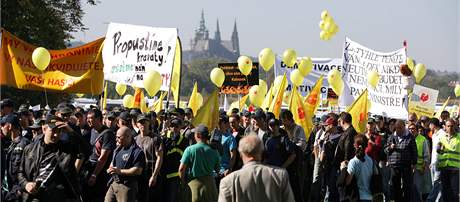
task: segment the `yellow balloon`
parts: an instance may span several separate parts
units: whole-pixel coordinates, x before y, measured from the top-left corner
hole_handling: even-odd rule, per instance
[[[413,59],[409,57],[408,58],[407,56],[406,63],[411,71],[413,72],[414,70],[414,65],[415,67]]]
[[[225,78],[225,74],[223,70],[219,68],[215,68],[211,71],[210,76],[211,81],[216,85],[216,86],[220,88],[224,82]]]
[[[323,20],[322,19],[319,23],[319,27],[321,30],[325,30],[325,26],[326,22]]]
[[[238,65],[239,69],[243,75],[247,76],[248,75],[249,75],[252,70],[252,65],[253,67],[252,60],[247,56],[240,56],[238,59]]]
[[[123,98],[123,106],[126,108],[131,108],[133,106],[134,98],[132,95],[128,94],[127,96],[126,94]]]
[[[117,83],[115,87],[115,89],[117,93],[117,94],[121,96],[125,94],[127,88],[125,84]]]
[[[419,84],[426,74],[426,68],[424,64],[420,63],[416,65],[414,71],[414,76],[416,80],[416,84],[417,83]]]
[[[197,102],[199,107],[201,107],[203,103],[203,98],[201,94],[199,93],[197,93]]]
[[[276,77],[274,81],[273,88],[275,92],[279,90],[278,89],[281,84],[283,79],[283,75],[280,75]]]
[[[344,86],[343,80],[341,74],[337,69],[332,69],[334,70],[329,71],[328,76],[328,82],[333,91],[339,96],[342,94]]]
[[[156,93],[160,90],[162,83],[162,79],[160,73],[154,70],[150,70],[145,74],[144,81],[144,87],[149,95],[151,96],[155,96]]]
[[[32,54],[32,61],[36,68],[42,71],[44,71],[48,66],[50,62],[51,58],[51,56],[48,50],[42,47],[39,47],[35,49]]]
[[[380,78],[378,72],[374,70],[373,70],[369,72],[367,78],[369,84],[374,88],[376,88]]]
[[[298,69],[302,75],[303,76],[305,77],[306,76],[311,72],[313,65],[312,61],[310,57],[305,58],[301,59],[301,60],[298,66]]]
[[[258,84],[259,88],[259,92],[265,96],[267,92],[268,88],[267,89],[267,85],[265,81],[261,79],[259,79],[259,86]]]
[[[251,103],[257,107],[260,107],[262,104],[264,99],[264,95],[263,94],[260,90],[259,86],[257,85],[253,85],[249,90],[249,99]]]
[[[327,18],[328,16],[329,18],[329,12],[327,10],[323,10],[321,14],[321,19],[323,19],[323,20]]]
[[[259,63],[266,72],[268,72],[274,64],[275,62],[275,55],[271,48],[264,48],[259,54]]]
[[[303,84],[304,77],[303,76],[300,72],[299,69],[294,69],[296,70],[291,71],[290,75],[290,79],[293,84],[298,87],[299,86]]]
[[[283,54],[283,58],[282,59],[285,64],[289,67],[295,66],[294,65],[296,62],[297,58],[297,54],[295,50],[293,49],[286,49]]]
[[[456,84],[456,86],[454,90],[455,94],[456,97],[460,97],[460,84]]]

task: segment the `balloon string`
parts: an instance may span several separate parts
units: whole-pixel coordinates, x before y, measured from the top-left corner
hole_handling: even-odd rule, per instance
[[[45,100],[46,106],[44,107],[48,106],[49,108],[48,104],[47,91],[47,90],[45,86],[45,85],[44,83],[43,87],[45,95]],[[41,71],[42,77],[45,77],[43,75],[45,74],[43,73],[45,72]]]

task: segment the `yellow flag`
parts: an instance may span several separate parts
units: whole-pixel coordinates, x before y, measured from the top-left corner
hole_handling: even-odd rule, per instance
[[[313,116],[316,112],[320,103],[321,103],[320,98],[321,92],[321,88],[323,81],[323,75],[321,75],[319,79],[318,79],[313,87],[307,96],[306,95],[305,101],[306,111],[309,116],[311,116],[310,118],[314,117]]]
[[[243,110],[245,105],[246,105],[246,102],[249,96],[249,94],[248,94],[244,96],[240,99],[239,104],[239,110],[241,111]]]
[[[181,70],[182,59],[181,55],[182,51],[181,47],[181,43],[179,38],[177,38],[176,49],[175,51],[174,64],[172,72],[171,84],[170,85],[176,108],[177,107],[179,107],[180,101],[180,91]]]
[[[108,85],[107,81],[105,82],[104,95],[102,105],[102,109],[105,110],[107,105],[107,99],[108,89]]]
[[[281,110],[283,100],[283,96],[287,85],[286,72],[283,77],[282,81],[275,95],[273,102],[272,102],[268,111],[273,113],[274,114],[276,119],[279,119],[279,115]]]
[[[216,89],[205,102],[203,105],[198,111],[192,122],[194,126],[198,126],[199,124],[203,124],[207,126],[209,130],[213,130],[217,126],[219,118],[219,104],[218,95],[219,89]]]
[[[151,110],[156,112],[157,113],[163,109],[163,100],[165,96],[168,93],[166,92],[162,92],[160,95],[159,99],[156,101],[154,103],[151,108]]]
[[[312,129],[313,127],[312,121],[312,117],[307,114],[306,112],[306,108],[304,104],[303,100],[301,96],[297,90],[298,89],[294,87],[291,94],[291,98],[290,111],[292,112],[295,123],[301,126],[304,130],[307,141],[308,140]]]
[[[141,103],[144,97],[144,95],[142,89],[138,88],[135,88],[134,99],[133,103],[133,107],[131,108],[135,108],[142,109],[141,107]]]
[[[195,115],[200,107],[198,100],[198,91],[197,82],[195,82],[194,87],[192,91],[192,93],[189,100],[188,107],[192,109],[192,110]]]
[[[442,111],[444,111],[450,99],[450,95],[438,111],[436,112],[435,117],[436,118],[440,119]]]
[[[261,107],[264,111],[268,111],[267,110],[270,106],[272,102],[273,98],[274,91],[273,88],[274,90],[273,84],[272,84],[269,90],[266,95],[264,100],[261,106]]]
[[[368,118],[368,112],[370,107],[370,103],[368,99],[368,90],[366,89],[350,106],[346,111],[351,114],[352,118],[352,124],[355,129],[358,133],[364,133],[366,130],[366,126]]]

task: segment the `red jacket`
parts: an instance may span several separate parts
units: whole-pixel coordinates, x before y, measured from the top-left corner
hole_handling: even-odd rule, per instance
[[[378,162],[380,159],[380,154],[383,146],[382,143],[382,138],[380,135],[373,133],[375,134],[371,134],[371,138],[368,140],[368,144],[365,150],[365,153],[373,159]],[[373,143],[370,142],[372,141]]]

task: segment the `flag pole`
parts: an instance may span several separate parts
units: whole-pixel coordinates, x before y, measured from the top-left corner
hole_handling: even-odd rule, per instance
[[[177,94],[178,94],[177,97],[176,105],[178,105],[175,107],[180,107],[180,97],[181,87],[182,67],[182,46],[181,41],[179,36],[177,37],[179,48],[180,46],[180,53],[181,51],[180,60],[180,66],[179,64],[180,69],[179,78],[179,82]],[[177,49],[177,44],[176,47]],[[176,58],[176,55],[175,56]]]

